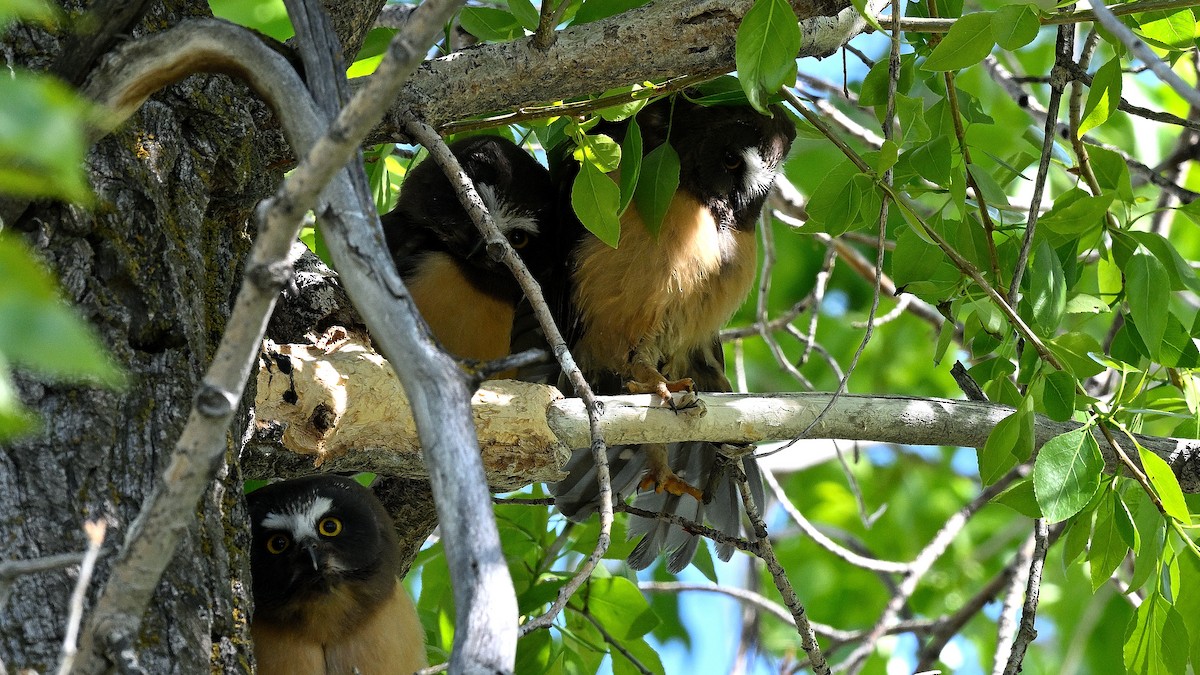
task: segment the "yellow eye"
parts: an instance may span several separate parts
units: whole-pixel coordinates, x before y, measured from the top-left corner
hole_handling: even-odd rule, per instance
[[[528,233],[522,230],[514,230],[508,237],[510,243],[514,249],[522,249],[528,245],[530,241],[530,238]]]
[[[725,151],[723,158],[723,166],[728,170],[732,171],[741,167],[743,160],[742,156],[731,151]]]
[[[337,536],[342,530],[342,524],[340,520],[334,517],[326,517],[319,522],[318,529],[321,535],[329,537]]]
[[[267,541],[266,546],[268,551],[272,554],[280,554],[286,550],[290,543],[290,539],[286,536],[281,534],[277,534],[270,537]]]

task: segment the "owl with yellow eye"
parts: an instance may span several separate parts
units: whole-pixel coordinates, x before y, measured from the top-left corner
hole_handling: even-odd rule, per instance
[[[251,562],[255,608],[251,628],[258,673],[269,675],[376,675],[410,673],[426,666],[423,631],[411,601],[397,575],[400,552],[390,515],[370,490],[349,478],[332,475],[316,475],[267,485],[247,495],[253,540]]]

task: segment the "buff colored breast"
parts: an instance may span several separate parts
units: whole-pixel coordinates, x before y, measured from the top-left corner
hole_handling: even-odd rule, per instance
[[[489,360],[503,357],[509,353],[514,310],[512,305],[480,291],[471,284],[455,261],[447,254],[433,253],[424,256],[416,271],[406,283],[419,310],[437,338],[450,352],[460,357],[481,360]]]
[[[622,216],[620,245],[616,250],[591,237],[580,247],[575,259],[575,302],[581,312],[584,329],[575,354],[585,369],[609,369],[623,374],[631,352],[638,350],[655,360],[707,344],[738,308],[752,286],[756,264],[756,241],[753,232],[719,229],[707,208],[682,190],[675,195],[657,239],[649,233],[632,207]]]

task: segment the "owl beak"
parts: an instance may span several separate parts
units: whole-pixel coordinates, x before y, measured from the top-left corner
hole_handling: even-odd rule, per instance
[[[306,544],[302,546],[302,550],[308,555],[311,561],[313,570],[319,572],[321,567],[319,553],[315,544]]]

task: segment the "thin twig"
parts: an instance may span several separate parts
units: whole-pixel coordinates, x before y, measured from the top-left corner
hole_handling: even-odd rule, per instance
[[[78,651],[78,636],[83,616],[85,595],[91,580],[99,553],[105,537],[107,524],[104,519],[84,522],[84,529],[88,544],[80,568],[76,583],[70,598],[68,619],[61,651],[58,675],[69,675]]]
[[[1114,36],[1138,59],[1150,67],[1154,74],[1194,108],[1200,108],[1200,92],[1188,84],[1177,74],[1122,22],[1114,15],[1113,11],[1101,3],[1096,3],[1092,8],[1096,21]]]
[[[1033,556],[1034,540],[1031,534],[1022,545],[1010,566],[1015,570],[1006,586],[999,614],[996,620],[997,647],[993,660],[993,675],[1001,675],[1013,649],[1012,643],[1018,629],[1018,616],[1029,574],[1029,563]]]
[[[606,643],[607,643],[620,654],[629,661],[632,666],[644,675],[653,675],[653,672],[643,664],[623,645],[621,640],[616,639],[590,612],[582,611],[581,613],[597,630]]]
[[[1028,645],[1038,636],[1034,624],[1039,597],[1043,570],[1048,546],[1048,528],[1044,519],[1039,518],[1034,521],[1033,550],[1029,565],[1028,581],[1019,629],[1006,667],[1003,671],[1004,675],[1015,675],[1021,671],[1023,661]]]
[[[743,538],[730,535],[721,531],[672,513],[645,510],[622,502],[618,502],[614,505],[616,511],[623,512],[646,519],[656,520],[677,526],[689,534],[701,536],[711,540],[718,544],[728,545],[747,553],[759,555],[759,547],[757,543]]]
[[[1057,33],[1055,64],[1051,72],[1051,91],[1046,115],[1042,149],[1030,203],[1035,207],[1042,203],[1055,141],[1055,131],[1061,98],[1066,81],[1065,63],[1070,62],[1073,51],[1073,26],[1060,26]],[[1007,297],[1010,305],[1016,305],[1020,294],[1020,286],[1031,251],[1039,213],[1038,208],[1030,208],[1028,213],[1025,234],[1013,272]]]
[[[529,302],[550,347],[587,408],[592,449],[600,490],[600,534],[595,548],[570,581],[561,588],[555,601],[547,612],[521,626],[521,635],[550,626],[574,593],[587,579],[609,546],[611,535],[613,504],[606,449],[600,428],[599,409],[592,391],[570,353],[536,281],[523,262],[492,220],[474,186],[437,132],[421,121],[408,117],[403,122],[405,130],[430,152],[431,156],[456,185],[464,207],[482,233],[490,255],[498,256],[513,274]]]
[[[949,518],[913,561],[909,572],[901,582],[866,639],[845,661],[851,673],[857,673],[874,650],[879,638],[884,635],[888,626],[893,623],[925,574],[959,534],[975,513],[1021,476],[1022,472],[1020,468],[1011,471],[991,485],[986,487],[970,502]]]
[[[816,640],[814,629],[808,618],[806,609],[798,598],[774,552],[765,524],[759,513],[753,497],[744,470],[743,461],[740,457],[734,466],[737,485],[746,514],[757,538],[758,556],[765,564],[792,617],[801,639],[801,646],[811,662],[813,671],[819,675],[830,675],[830,668]]]
[[[817,545],[851,565],[876,572],[899,574],[906,574],[911,568],[911,564],[870,558],[858,554],[842,546],[828,537],[813,525],[793,504],[772,472],[760,467],[763,481],[772,491],[776,499],[802,531]]]

